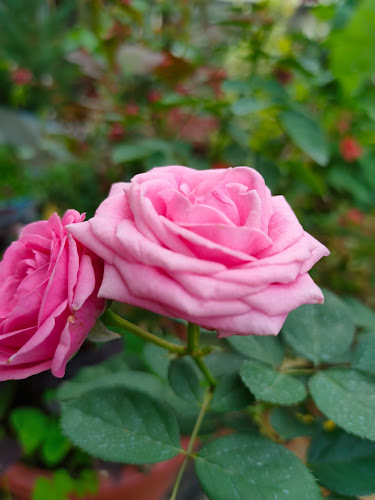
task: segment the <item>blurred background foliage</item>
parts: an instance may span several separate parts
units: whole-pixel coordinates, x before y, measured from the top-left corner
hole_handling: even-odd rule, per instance
[[[211,0],[0,0],[0,236],[3,247],[14,235],[18,224],[73,207],[91,216],[113,182],[128,180],[135,174],[156,166],[182,164],[201,169],[248,165],[258,169],[274,193],[285,195],[305,228],[329,247],[332,255],[317,266],[313,273],[318,282],[345,294],[354,294],[375,306],[370,290],[375,284],[375,48],[375,5],[373,0]]]

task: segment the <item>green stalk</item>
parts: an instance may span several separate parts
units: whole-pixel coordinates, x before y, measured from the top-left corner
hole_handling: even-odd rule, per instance
[[[197,356],[193,356],[193,358],[196,364],[203,374],[208,382],[211,389],[212,389],[217,385],[217,381],[216,380],[213,376],[204,362],[201,356],[195,355]]]
[[[178,345],[161,338],[128,321],[118,315],[109,309],[99,318],[109,329],[112,327],[123,329],[157,345],[164,348],[171,352],[182,355],[186,355],[186,347]]]
[[[189,322],[188,325],[188,337],[187,341],[188,353],[192,356],[194,356],[198,350],[199,344],[200,329],[198,325]]]
[[[176,500],[178,491],[181,481],[183,475],[188,463],[189,459],[192,455],[194,448],[195,441],[198,435],[203,419],[211,401],[213,394],[212,387],[208,387],[206,391],[203,399],[202,406],[193,430],[186,453],[185,457],[177,476],[171,496],[169,500]]]
[[[209,384],[212,389],[216,386],[216,381],[205,364],[203,360],[202,352],[199,347],[199,343],[200,329],[198,325],[188,322],[188,332],[187,347],[188,353],[194,360],[198,367],[205,377]]]

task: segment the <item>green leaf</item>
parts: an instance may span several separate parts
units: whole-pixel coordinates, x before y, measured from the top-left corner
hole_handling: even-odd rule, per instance
[[[329,152],[328,143],[324,132],[319,123],[309,116],[295,111],[286,111],[281,114],[280,118],[282,126],[295,144],[320,165],[326,165],[329,160]]]
[[[112,155],[112,159],[115,164],[119,164],[143,159],[155,153],[160,152],[164,153],[166,155],[170,154],[170,146],[168,142],[160,139],[146,139],[136,144],[121,144],[114,148]]]
[[[253,399],[243,384],[238,374],[229,374],[231,375],[222,376],[218,381],[211,404],[211,410],[218,412],[224,412],[238,411],[250,405],[253,401]]]
[[[372,77],[375,71],[375,60],[373,56],[375,52],[375,40],[373,35],[375,23],[375,5],[373,0],[362,0],[358,5],[348,24],[342,29],[332,33],[329,43],[331,49],[330,60],[331,71],[339,81],[346,92],[353,93],[361,85]]]
[[[286,341],[298,354],[303,356],[310,360],[316,365],[323,362],[334,362],[341,361],[340,357],[344,356],[350,347],[354,337],[355,327],[351,317],[350,310],[347,305],[334,294],[325,290],[324,292],[325,298],[324,304],[306,305],[301,306],[289,314],[283,328],[283,336]]]
[[[255,435],[241,434],[234,434],[217,439],[206,446],[197,453],[195,466],[198,477],[207,496],[212,500],[227,500],[231,499],[242,500],[256,499],[279,500],[321,500],[320,492],[318,487],[309,471],[295,455],[281,445],[276,444],[269,440]]]
[[[375,443],[346,433],[341,431],[333,432],[322,432],[314,437],[308,451],[308,459],[309,465],[319,482],[328,488],[340,494],[353,496],[356,495],[369,495],[375,492]]]
[[[349,306],[352,314],[352,318],[355,324],[359,327],[375,330],[375,311],[374,311],[361,302],[353,298],[346,298],[345,301]]]
[[[259,362],[250,360],[243,362],[240,372],[241,378],[244,383],[255,396],[258,400],[276,404],[291,405],[295,404],[305,399],[307,394],[304,384],[299,380],[290,375],[279,372]]]
[[[276,366],[283,360],[284,350],[278,337],[270,336],[253,336],[232,336],[227,338],[227,340],[233,348],[243,355],[262,362],[272,366]]]
[[[124,388],[108,388],[91,391],[82,395],[79,399],[62,405],[62,418],[61,422],[63,431],[71,441],[89,453],[100,458],[116,462],[135,463],[153,463],[166,460],[177,455],[181,451],[179,431],[176,420],[172,412],[165,404],[161,404],[145,394]]]
[[[169,381],[172,388],[178,396],[194,404],[198,404],[202,403],[205,390],[197,373],[197,370],[193,364],[192,359],[183,358],[172,361],[170,365],[168,375]]]
[[[249,98],[241,98],[232,104],[231,108],[232,112],[236,115],[241,116],[245,116],[252,113],[266,109],[272,106],[271,103],[253,98]]]
[[[10,423],[15,431],[20,442],[26,454],[31,454],[37,449],[44,440],[48,434],[48,418],[44,415],[42,411],[35,408],[29,408],[25,407],[23,408],[17,408],[12,411],[10,415]]]
[[[208,368],[213,375],[218,378],[222,376],[231,374],[238,373],[243,359],[244,358],[234,353],[222,352],[213,352],[204,358],[206,364]]]
[[[296,411],[292,411],[286,408],[277,407],[272,410],[270,414],[270,424],[283,439],[288,440],[297,437],[312,435],[316,430],[316,425],[314,421],[304,423],[301,417],[298,416]]]
[[[62,433],[59,426],[58,422],[52,420],[49,424],[47,435],[45,440],[42,445],[41,452],[42,457],[46,465],[50,467],[54,467],[55,466],[64,459],[71,448],[71,444],[67,439]]]
[[[317,406],[324,414],[338,425],[347,431],[357,435],[371,440],[375,440],[375,378],[350,369],[338,368],[332,368],[323,372],[319,372],[312,377],[309,382],[309,386],[311,394]]]
[[[170,363],[170,359],[168,359],[169,352],[163,348],[150,342],[145,345],[143,352],[143,355],[145,363],[151,371],[163,379],[166,380],[168,376],[168,371]]]
[[[79,398],[86,393],[95,389],[102,389],[116,387],[122,387],[136,390],[154,397],[162,396],[163,390],[163,386],[159,378],[151,374],[134,370],[129,370],[117,373],[101,374],[101,369],[95,378],[95,370],[91,369],[91,376],[89,380],[82,381],[75,379],[65,382],[60,388],[57,393],[57,398],[62,401]]]
[[[358,342],[352,356],[352,364],[353,368],[375,375],[375,333],[364,333],[359,337]]]
[[[69,500],[69,493],[74,492],[74,480],[70,476],[66,470],[62,469],[57,471],[56,471],[51,479],[44,477],[38,477],[36,480],[32,495],[32,500],[49,500],[52,498],[55,500]]]

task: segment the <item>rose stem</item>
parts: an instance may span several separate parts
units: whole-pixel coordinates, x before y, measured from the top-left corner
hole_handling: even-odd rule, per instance
[[[107,327],[115,327],[123,329],[140,337],[155,344],[168,350],[168,351],[182,355],[186,355],[186,347],[178,345],[161,338],[128,321],[118,315],[109,309],[100,317],[100,318]]]
[[[198,367],[205,377],[208,382],[210,386],[213,390],[217,383],[215,379],[204,362],[201,353],[199,349],[199,343],[200,329],[198,325],[188,322],[188,339],[187,341],[188,353],[194,360]]]
[[[199,346],[199,342],[200,330],[198,325],[189,322],[188,325],[188,337],[187,342],[188,352],[193,358],[196,354]]]
[[[183,475],[194,448],[194,444],[197,436],[204,417],[207,410],[211,401],[213,394],[213,387],[211,386],[206,389],[202,404],[201,409],[196,422],[187,448],[185,457],[177,476],[172,493],[169,500],[176,500],[179,487]]]

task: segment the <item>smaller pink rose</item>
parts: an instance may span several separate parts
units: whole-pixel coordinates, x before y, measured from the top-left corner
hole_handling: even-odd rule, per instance
[[[49,369],[58,377],[64,376],[66,364],[70,358],[79,348],[105,307],[105,300],[96,296],[102,280],[103,270],[103,261],[74,239],[66,230],[66,225],[82,222],[85,217],[74,210],[68,210],[61,220],[57,214],[52,215],[49,220],[32,223],[24,227],[18,240],[12,243],[5,253],[0,266],[0,380],[21,379]]]

